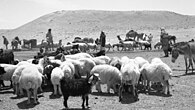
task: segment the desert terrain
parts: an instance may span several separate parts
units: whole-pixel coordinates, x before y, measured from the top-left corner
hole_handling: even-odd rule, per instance
[[[118,101],[118,96],[113,94],[106,93],[106,86],[102,84],[103,93],[98,93],[93,87],[92,93],[89,97],[89,103],[91,107],[90,110],[120,110],[118,109],[127,110],[142,109],[155,110],[160,109],[185,110],[191,110],[195,109],[195,74],[190,71],[186,76],[185,71],[185,66],[183,56],[179,56],[175,64],[171,62],[171,57],[163,58],[164,55],[162,51],[150,51],[130,52],[111,52],[105,54],[110,57],[116,56],[120,57],[123,56],[127,56],[131,58],[135,58],[137,56],[141,56],[149,61],[155,57],[160,57],[164,62],[170,66],[173,71],[173,76],[170,82],[170,91],[171,95],[167,96],[157,92],[155,90],[147,94],[141,91],[139,93],[139,101],[133,102],[131,95],[126,94],[125,100],[121,102]],[[0,102],[1,110],[15,110],[19,109],[46,110],[56,110],[64,108],[63,103],[63,97],[52,97],[52,89],[45,89],[43,95],[39,95],[39,105],[32,105],[28,106],[26,105],[27,101],[27,97],[18,98],[13,94],[13,90],[8,87],[0,90],[0,97],[1,101]],[[81,104],[82,102],[81,97],[70,97],[68,101],[69,108],[73,110],[76,109],[78,110],[81,109]],[[36,54],[36,51],[22,51],[14,53],[16,58],[21,59],[27,59],[32,58],[32,56]],[[9,85],[9,82],[6,82],[7,86]]]
[[[5,36],[10,41],[17,36],[22,40],[25,39],[29,40],[30,39],[37,39],[37,43],[41,43],[41,40],[45,40],[45,36],[49,28],[52,28],[52,33],[54,37],[54,42],[58,43],[59,40],[62,40],[62,43],[65,44],[71,41],[76,37],[80,37],[82,38],[86,37],[95,38],[93,39],[99,38],[101,31],[105,31],[106,37],[107,42],[115,43],[118,42],[116,35],[120,35],[123,40],[127,32],[133,29],[139,33],[146,33],[147,35],[151,33],[154,36],[153,41],[154,43],[159,41],[160,29],[161,27],[165,27],[166,31],[171,35],[175,35],[179,41],[187,40],[193,38],[195,34],[195,16],[184,15],[173,12],[167,11],[107,11],[91,10],[87,10],[67,11],[63,10],[47,14],[14,29],[0,29],[0,36]],[[2,37],[0,37],[0,47],[4,46],[3,45]],[[11,46],[9,43],[9,49]]]
[[[121,39],[125,39],[125,34],[132,28],[138,32],[143,32],[147,34],[152,33],[154,37],[152,43],[152,47],[159,39],[160,31],[160,27],[165,27],[167,32],[171,35],[175,35],[177,38],[177,42],[182,41],[188,41],[195,37],[195,16],[181,15],[173,12],[155,11],[137,11],[128,12],[90,11],[58,11],[41,17],[15,29],[5,30],[0,30],[0,36],[5,35],[10,42],[15,36],[19,36],[20,39],[35,39],[39,42],[44,39],[48,28],[52,28],[55,42],[62,39],[64,44],[71,41],[78,36],[82,38],[86,37],[99,38],[101,30],[106,33],[106,42],[118,43],[117,35],[121,35]],[[169,65],[173,72],[173,76],[170,82],[170,91],[171,95],[167,96],[157,92],[155,90],[149,93],[139,92],[139,101],[133,102],[131,95],[127,94],[124,101],[120,102],[118,100],[118,96],[113,94],[106,93],[106,86],[102,84],[103,93],[98,93],[93,87],[92,93],[89,97],[89,105],[91,106],[90,110],[133,110],[137,109],[142,110],[163,110],[161,109],[170,110],[168,109],[177,110],[195,110],[195,72],[191,73],[185,74],[185,65],[183,56],[179,56],[175,63],[171,63],[171,56],[164,58],[164,54],[162,50],[142,51],[124,51],[120,52],[111,50],[111,51],[106,53],[107,56],[112,57],[116,56],[118,57],[127,56],[130,58],[134,58],[137,56],[143,57],[149,61],[155,57],[160,57],[162,61]],[[27,97],[16,98],[16,95],[13,94],[13,90],[8,87],[0,89],[0,110],[16,110],[21,109],[44,110],[58,110],[64,109],[63,102],[63,97],[54,97],[51,95],[53,90],[45,89],[43,95],[39,95],[39,104],[27,106]],[[14,51],[15,59],[24,60],[31,58],[37,54],[37,49],[26,51]],[[81,97],[69,97],[68,104],[71,110],[80,110],[82,101]],[[3,47],[2,41],[2,37],[0,37],[0,47]],[[10,82],[6,80],[6,85],[9,86]]]

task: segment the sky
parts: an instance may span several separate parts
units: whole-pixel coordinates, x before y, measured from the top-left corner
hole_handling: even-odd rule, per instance
[[[21,26],[42,16],[56,11],[69,10],[100,10],[119,11],[140,11],[144,10],[159,11],[170,11],[186,15],[195,15],[195,0],[0,0],[0,29],[14,29]]]

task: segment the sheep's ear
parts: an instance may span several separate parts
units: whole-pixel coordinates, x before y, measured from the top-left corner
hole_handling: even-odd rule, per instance
[[[99,82],[100,80],[99,74],[95,73],[94,72],[94,77],[95,75],[98,79]]]
[[[92,75],[91,75],[88,81],[89,84],[91,84],[94,76]]]
[[[100,80],[99,76],[100,75],[96,73],[92,75],[91,75],[88,81],[89,84],[91,84],[93,79],[95,78],[93,77],[97,78],[97,82],[98,81]]]

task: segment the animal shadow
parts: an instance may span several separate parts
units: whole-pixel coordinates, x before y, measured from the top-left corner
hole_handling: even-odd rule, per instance
[[[23,94],[23,95],[12,97],[9,98],[11,99],[20,99],[28,96],[26,95],[28,94]],[[38,98],[43,97],[45,96],[42,94],[38,94]]]
[[[27,97],[23,95],[21,96],[10,97],[10,99],[20,99],[24,97]]]
[[[61,97],[63,95],[54,95],[53,93],[48,97],[51,99],[56,99]]]
[[[158,91],[152,91],[148,92],[148,95],[151,95],[164,97],[171,97],[173,95],[169,94],[165,94]]]
[[[13,91],[7,90],[2,90],[4,91],[0,91],[0,94],[8,94],[13,93]]]
[[[0,90],[8,90],[12,88],[10,86],[6,86],[2,87],[0,85]]]
[[[123,97],[121,101],[122,104],[129,104],[137,102],[139,99],[137,100],[135,100],[132,94],[128,93],[124,92],[126,93],[123,93]]]
[[[31,103],[32,104],[27,104],[27,100],[25,100],[17,104],[18,108],[23,109],[28,109],[33,108],[40,103],[38,101],[38,104],[33,104],[32,102],[35,100],[31,99]]]
[[[91,95],[100,96],[117,96],[117,94],[104,92],[92,92]]]
[[[59,110],[92,110],[89,108],[84,108],[86,109],[78,108],[64,108]]]
[[[195,75],[195,72],[191,72],[189,73],[184,73],[180,75],[174,76],[171,77],[178,77],[178,78],[182,76]],[[175,69],[172,71],[183,71],[181,70]],[[185,71],[185,70],[184,69],[184,71]]]

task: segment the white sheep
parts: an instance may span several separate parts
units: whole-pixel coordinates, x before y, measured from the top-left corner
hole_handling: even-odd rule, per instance
[[[130,57],[124,56],[122,58],[121,56],[121,61],[122,65],[126,64],[130,62],[134,62],[136,60],[132,59],[128,58]]]
[[[25,89],[27,91],[28,99],[27,104],[30,104],[31,90],[30,92],[31,88],[34,96],[34,104],[37,104],[38,97],[37,96],[37,91],[40,86],[41,88],[42,80],[42,76],[43,78],[42,74],[41,74],[36,66],[29,65],[27,66],[22,70],[21,75],[19,79],[20,90],[21,89]]]
[[[17,67],[17,65],[7,64],[0,64],[0,67],[3,67],[6,73],[5,73],[1,75],[0,76],[0,80],[11,81],[11,85],[12,87],[12,83],[11,79],[14,72]]]
[[[32,65],[36,65],[38,69],[40,72],[41,73],[43,73],[43,69],[45,65],[45,60],[46,59],[43,58],[39,59],[39,60],[38,64],[34,64]],[[18,63],[17,66],[26,65],[28,65],[31,64],[29,65],[33,64],[29,62],[29,61],[22,61]]]
[[[120,58],[118,57],[112,57],[109,63],[109,65],[116,67],[120,70],[121,68],[122,63]]]
[[[66,54],[65,59],[72,59],[76,60],[82,58],[92,58],[92,56],[87,53],[76,53],[78,54],[71,55],[67,55]]]
[[[62,49],[66,51],[67,52],[71,50],[72,49],[72,45],[71,44],[69,45],[62,45]]]
[[[60,67],[62,70],[64,74],[65,79],[66,78],[70,78],[70,79],[74,78],[75,72],[75,66],[69,61],[66,61],[62,62],[62,63]]]
[[[89,50],[92,49],[94,50],[92,51],[97,51],[97,44],[95,43],[87,43]]]
[[[161,82],[163,85],[163,91],[161,92],[165,93],[165,89],[167,88],[167,94],[170,94],[169,89],[169,81],[167,81],[171,78],[172,72],[172,71],[168,65],[164,63],[150,63],[143,65],[143,66],[140,70],[141,73],[143,77],[144,83],[147,81],[147,84],[149,88],[148,88],[150,91],[150,85],[149,87],[150,81],[155,82]],[[144,84],[144,85],[146,89],[146,84]]]
[[[172,71],[170,67],[161,60],[160,58],[156,57],[152,59],[151,62],[153,64],[160,63],[164,63],[164,66],[165,64],[168,70],[169,68],[169,71]],[[156,84],[158,83],[153,83]]]
[[[11,80],[12,78],[13,88],[14,92],[17,96],[21,95],[19,93],[19,79],[21,75],[21,73],[23,70],[27,65],[19,65],[15,70],[13,74]]]
[[[52,70],[51,75],[51,81],[54,89],[54,93],[52,94],[57,95],[57,88],[59,91],[59,95],[62,95],[62,93],[60,85],[60,80],[64,75],[64,74],[61,68],[60,67],[56,67]]]
[[[96,65],[105,64],[109,64],[110,60],[111,60],[110,57],[106,56],[99,56],[97,57],[93,57],[92,59],[95,63]]]
[[[136,57],[135,59],[134,57],[135,63],[137,63],[139,66],[139,70],[144,64],[149,63],[147,60],[142,57]]]
[[[21,73],[26,66],[35,66],[41,74],[43,74],[44,60],[42,57],[39,61],[39,63],[37,65],[33,64],[30,63],[26,61],[22,61],[17,64],[18,67],[16,68],[11,79],[12,79],[13,84],[14,94],[15,92],[17,96],[21,95],[24,93],[19,94],[19,89],[18,91],[19,87],[19,79],[21,75]],[[40,88],[40,91],[42,91],[42,88]],[[20,92],[22,92],[21,89]]]
[[[163,61],[159,58],[156,57],[152,59],[151,62],[152,63],[163,63]]]
[[[107,84],[107,92],[110,93],[110,89],[111,87],[114,91],[114,93],[117,93],[118,92],[117,88],[118,84],[119,86],[121,82],[121,73],[117,68],[110,65],[106,65],[106,64],[104,65],[97,65],[92,69],[90,74],[99,74],[100,79],[101,80],[97,83],[96,88],[98,91],[98,92],[102,92],[100,85],[101,84]]]
[[[90,58],[81,58],[77,60],[67,59],[67,61],[70,61],[75,67],[75,74],[80,77],[83,76],[87,76],[91,73],[90,72],[95,65],[96,65],[94,61]]]
[[[122,79],[120,90],[119,95],[119,101],[123,100],[122,99],[122,92],[124,88],[124,86],[125,86],[129,87],[129,85],[132,85],[132,89],[133,95],[135,100],[139,100],[138,99],[137,87],[140,75],[139,66],[133,61],[131,61],[127,63],[122,65],[121,67]]]
[[[141,68],[144,64],[148,64],[149,62],[145,59],[142,57],[137,57],[135,58],[134,59],[135,63],[138,64],[139,68],[140,70]],[[145,83],[143,82],[143,78],[141,74],[140,75],[140,79],[139,80],[140,84],[141,84]]]

